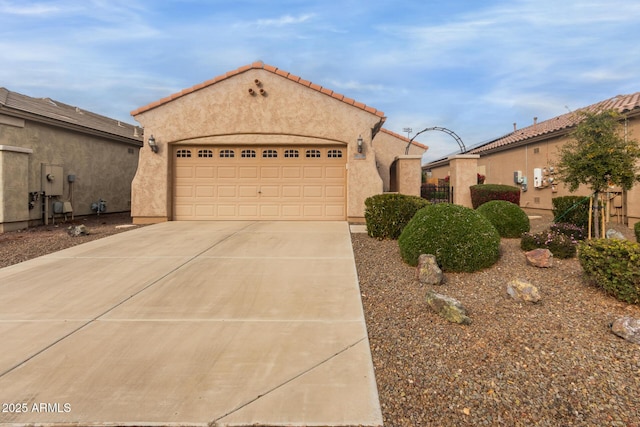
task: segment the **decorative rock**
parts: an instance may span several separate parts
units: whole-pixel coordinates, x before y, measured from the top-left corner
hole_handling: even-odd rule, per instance
[[[515,279],[507,284],[507,292],[513,299],[518,300],[535,303],[540,301],[541,298],[537,287],[528,282],[519,279]]]
[[[438,314],[449,321],[455,323],[469,325],[472,321],[466,314],[466,310],[459,301],[447,296],[436,293],[432,291],[428,291],[426,296],[426,300],[429,306]]]
[[[631,317],[625,316],[627,317],[620,318],[613,322],[612,327],[611,325],[612,332],[618,336],[636,344],[640,344],[640,319],[635,319]]]
[[[443,278],[443,274],[437,263],[435,255],[422,254],[419,258],[416,273],[416,278],[421,284],[430,285],[438,285],[442,284]]]
[[[72,226],[68,227],[68,234],[73,237],[76,237],[81,235],[85,235],[89,234],[89,233],[85,225],[81,224],[82,225]]]
[[[548,268],[552,267],[553,255],[549,249],[538,248],[524,253],[528,264],[537,267],[544,268]]]
[[[624,235],[620,232],[614,229],[608,229],[606,232],[606,238],[608,239],[627,240]]]

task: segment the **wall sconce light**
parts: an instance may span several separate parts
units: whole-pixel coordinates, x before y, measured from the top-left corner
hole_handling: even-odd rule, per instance
[[[357,151],[358,153],[362,153],[363,151],[363,140],[361,135],[360,134],[357,140]]]
[[[156,143],[155,138],[151,135],[148,140],[148,144],[154,154],[158,152],[158,146]]]

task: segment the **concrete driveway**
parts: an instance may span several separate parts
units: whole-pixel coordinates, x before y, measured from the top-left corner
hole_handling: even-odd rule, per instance
[[[346,222],[169,222],[146,227],[91,242],[0,270],[0,424],[54,425],[59,424],[100,425],[312,425],[316,426],[383,425],[370,353],[348,227]]]

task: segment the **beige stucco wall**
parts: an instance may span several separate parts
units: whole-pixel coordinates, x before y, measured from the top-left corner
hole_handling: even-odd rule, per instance
[[[588,187],[582,186],[574,193],[569,192],[568,188],[553,174],[548,174],[547,178],[553,176],[557,184],[554,189],[551,185],[541,188],[534,188],[534,168],[544,168],[555,167],[558,161],[560,147],[570,139],[566,135],[530,143],[499,152],[482,155],[478,161],[478,171],[486,176],[486,183],[512,185],[516,186],[513,175],[515,171],[521,171],[523,176],[527,177],[527,191],[521,192],[520,206],[532,212],[540,211],[550,213],[552,209],[552,198],[569,195],[576,195],[585,196],[591,193]],[[629,227],[640,220],[640,182],[626,193],[626,213]],[[640,137],[640,118],[629,119],[627,130],[629,138],[638,141]],[[432,177],[443,178],[452,171],[449,165],[446,164],[431,168]]]
[[[420,196],[421,194],[421,185],[422,175],[421,164],[422,156],[418,155],[403,155],[397,157],[392,164],[392,171],[396,174],[393,180],[397,188],[391,189],[401,194]]]
[[[450,180],[450,186],[453,187],[453,200],[455,204],[471,208],[472,204],[470,192],[469,188],[473,185],[477,184],[477,169],[478,155],[459,155],[449,158],[451,171]]]
[[[347,217],[362,218],[364,214],[364,200],[368,197],[382,192],[382,181],[376,169],[374,148],[371,143],[371,130],[380,124],[381,117],[268,71],[260,69],[249,70],[186,94],[160,106],[135,115],[135,119],[145,128],[145,147],[141,150],[138,170],[132,184],[132,215],[136,223],[172,220],[172,170],[171,145],[210,144],[343,144],[348,147],[347,172]],[[364,158],[357,159],[357,139],[361,135],[364,141]],[[152,153],[146,143],[151,134],[159,147],[158,153]],[[265,95],[249,95],[249,89],[265,91]],[[256,78],[261,82],[259,87],[255,83]]]
[[[378,173],[382,179],[384,191],[391,191],[390,184],[391,180],[390,173],[390,169],[393,162],[398,156],[405,155],[405,151],[409,140],[405,138],[401,138],[381,130],[374,139],[373,144],[375,148]],[[419,146],[411,144],[408,155],[415,155],[422,156],[427,150]],[[418,168],[421,168],[419,163]]]
[[[41,164],[60,165],[63,169],[63,194],[49,201],[69,201],[71,196],[67,175],[76,174],[76,180],[72,186],[74,215],[89,215],[94,213],[91,209],[91,204],[101,198],[107,201],[107,212],[122,212],[130,210],[131,196],[131,184],[138,162],[138,146],[114,141],[96,136],[26,120],[0,115],[0,145],[17,147],[30,150],[27,168],[3,173],[3,187],[21,188],[12,192],[11,198],[2,201],[4,212],[14,212],[11,221],[41,222],[43,214],[42,198],[35,203],[33,209],[28,210],[29,192],[42,192]],[[13,206],[28,206],[26,211]]]

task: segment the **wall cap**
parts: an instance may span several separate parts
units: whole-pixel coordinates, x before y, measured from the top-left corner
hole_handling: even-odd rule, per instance
[[[458,154],[460,155],[455,155],[447,158],[447,160],[464,159],[479,159],[481,155],[477,154]]]
[[[17,147],[16,146],[0,145],[0,151],[4,151],[15,152],[19,153],[32,154],[33,150],[29,148]]]

